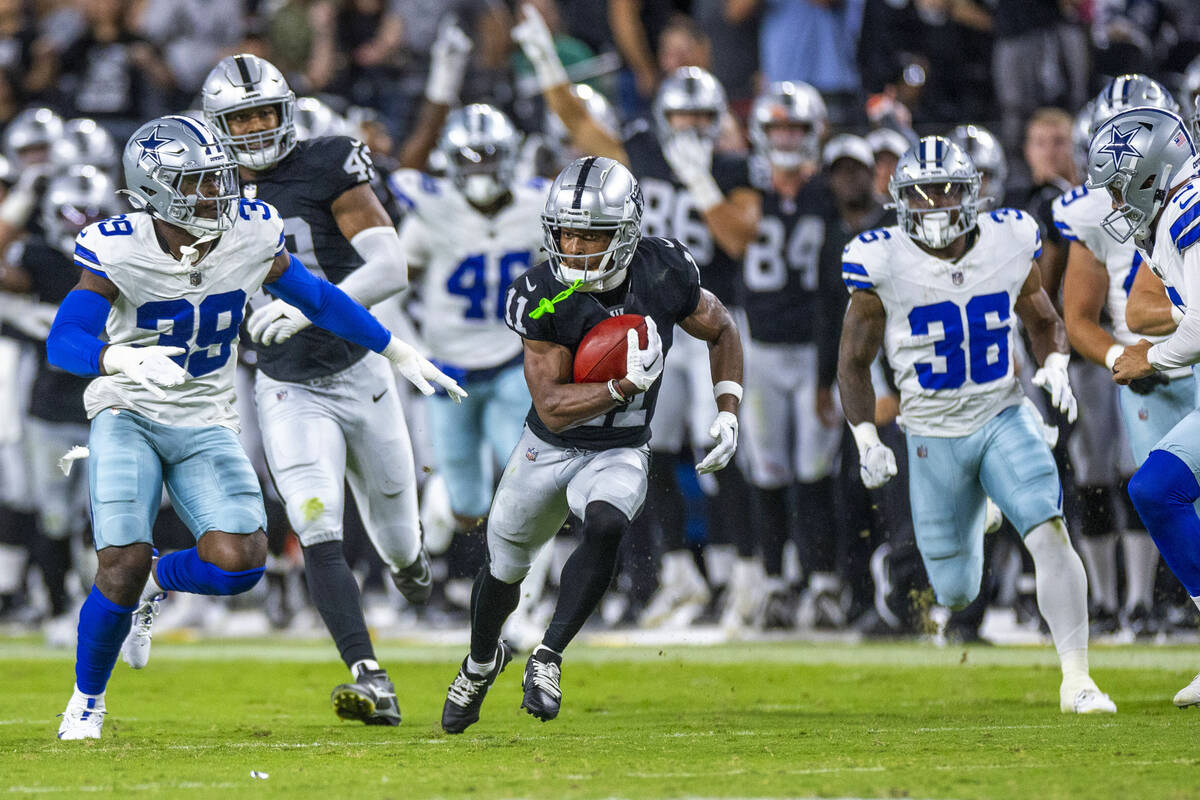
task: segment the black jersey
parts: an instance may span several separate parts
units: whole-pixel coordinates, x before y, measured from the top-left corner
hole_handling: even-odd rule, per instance
[[[91,379],[74,375],[51,366],[46,355],[44,342],[39,342],[40,358],[31,393],[29,411],[31,416],[53,423],[87,423],[83,401],[83,394]],[[72,259],[40,238],[31,238],[22,245],[18,263],[31,279],[33,296],[39,302],[58,306],[79,281],[79,270]]]
[[[343,136],[328,136],[298,142],[294,148],[274,169],[256,174],[254,180],[245,182],[243,193],[272,204],[283,218],[286,245],[310,270],[336,284],[362,265],[362,259],[341,232],[332,213],[332,203],[344,192],[364,183],[371,183],[376,175],[368,149],[359,141]],[[368,350],[311,325],[281,344],[256,346],[258,367],[270,377],[284,381],[301,381],[333,374],[347,368],[365,356]]]
[[[690,194],[677,178],[665,158],[655,133],[646,121],[637,121],[629,127],[624,144],[631,170],[639,182],[644,200],[642,227],[644,235],[677,239],[687,246],[700,269],[702,284],[727,305],[736,305],[739,264],[718,246]],[[720,190],[726,194],[739,187],[752,188],[747,160],[741,156],[717,152],[713,155],[712,174]]]
[[[554,277],[548,261],[544,261],[513,281],[506,299],[506,323],[525,339],[549,341],[575,351],[587,332],[605,318],[628,313],[654,317],[661,338],[664,357],[671,346],[674,325],[691,315],[700,301],[699,269],[684,246],[678,241],[660,238],[643,238],[636,249],[625,283],[605,293],[576,292],[556,304],[553,311],[533,320],[529,313],[538,307],[540,299],[552,299],[566,287]],[[616,410],[556,434],[548,430],[532,405],[525,421],[538,437],[554,445],[596,450],[640,446],[647,442],[661,380],[655,382],[647,392],[637,394],[628,407]]]
[[[767,343],[805,343],[814,341],[819,323],[820,291],[823,277],[821,273],[821,254],[828,227],[835,222],[835,211],[824,175],[817,175],[805,183],[794,198],[784,197],[769,187],[769,175],[764,175],[760,182],[763,187],[763,212],[757,237],[747,248],[740,277],[739,296],[748,318],[750,338]],[[833,277],[840,283],[840,271]]]

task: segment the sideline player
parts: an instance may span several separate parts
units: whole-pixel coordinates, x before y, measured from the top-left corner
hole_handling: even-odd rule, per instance
[[[1177,328],[1168,338],[1153,345],[1147,338],[1123,349],[1112,367],[1115,380],[1122,385],[1163,372],[1200,363],[1200,238],[1200,161],[1184,120],[1177,115],[1163,109],[1137,108],[1117,114],[1096,131],[1089,147],[1088,189],[1102,191],[1111,199],[1111,210],[1102,223],[1104,230],[1120,243],[1133,239],[1146,264],[1161,281],[1180,316]],[[1193,504],[1200,498],[1200,453],[1195,445],[1200,435],[1200,410],[1191,411],[1158,442],[1128,484],[1130,497],[1165,561],[1200,609],[1200,519]],[[1173,698],[1178,707],[1200,705],[1200,679],[1200,674]]]
[[[973,164],[958,146],[941,137],[926,137],[900,159],[890,187],[900,225],[861,233],[843,252],[843,276],[851,294],[841,341],[839,383],[843,405],[858,446],[862,479],[869,489],[880,487],[896,474],[895,456],[880,440],[874,424],[875,396],[869,369],[882,344],[897,378],[907,436],[911,504],[917,543],[939,603],[954,609],[966,607],[978,594],[982,575],[985,496],[992,498],[1022,536],[1036,566],[1038,607],[1047,621],[1062,664],[1060,709],[1069,713],[1116,712],[1115,704],[1092,682],[1087,665],[1088,624],[1086,574],[1071,544],[1060,506],[1061,488],[1055,463],[1014,376],[1012,353],[1014,313],[1021,318],[1042,364],[1033,381],[1050,392],[1052,403],[1073,420],[1076,406],[1067,375],[1067,343],[1061,321],[1041,285],[1035,260],[1041,247],[1038,225],[1026,212],[1003,208],[978,216],[980,178]]]
[[[302,546],[309,592],[353,679],[334,688],[330,699],[339,716],[370,724],[399,725],[394,686],[377,660],[363,615],[359,587],[343,553],[344,485],[350,483],[367,535],[388,567],[392,581],[409,603],[424,603],[432,589],[432,578],[419,527],[415,468],[409,434],[390,365],[364,348],[309,326],[308,318],[281,298],[255,309],[247,328],[257,347],[256,403],[266,458],[275,485]],[[285,234],[307,266],[368,308],[407,286],[405,259],[393,223],[370,185],[376,173],[365,145],[344,135],[296,141],[296,100],[280,70],[254,55],[237,55],[224,58],[207,77],[202,96],[205,116],[238,165],[245,197],[268,201],[282,214]]]
[[[687,249],[675,240],[641,237],[642,199],[636,178],[616,160],[591,156],[569,164],[551,186],[542,219],[549,259],[516,279],[505,297],[506,323],[523,338],[525,376],[533,399],[524,431],[494,497],[488,522],[489,566],[479,574],[472,599],[471,649],[448,691],[441,722],[445,732],[460,733],[477,720],[486,693],[513,653],[500,638],[502,625],[518,603],[521,582],[537,554],[572,512],[582,520],[582,541],[564,565],[556,608],[545,637],[528,659],[523,679],[523,708],[544,722],[559,714],[562,653],[605,594],[615,569],[621,538],[641,509],[646,494],[650,430],[666,354],[672,343],[674,324],[708,344],[717,414],[708,431],[716,444],[696,468],[704,473],[725,468],[736,449],[743,358],[737,330],[725,306],[699,284],[699,272]],[[648,344],[640,349],[636,332],[628,332],[627,376],[601,385],[572,383],[573,353],[588,331],[606,318],[626,313],[645,316]]]
[[[57,735],[62,739],[100,738],[105,710],[105,687],[120,649],[133,667],[144,666],[149,656],[150,601],[170,590],[225,596],[247,591],[260,580],[266,555],[265,512],[257,478],[237,438],[233,383],[239,327],[248,295],[264,285],[309,315],[313,322],[386,356],[423,392],[432,393],[431,380],[452,392],[462,391],[339,289],[309,272],[284,246],[283,222],[275,209],[263,201],[238,199],[236,166],[210,128],[187,117],[169,116],[146,123],[129,139],[122,159],[131,202],[141,210],[87,226],[76,240],[75,261],[83,269],[80,280],[61,305],[46,345],[51,364],[76,374],[99,376],[85,392],[85,406],[91,421],[89,477],[95,543],[100,561],[95,583],[80,612],[75,687]],[[197,539],[197,546],[152,560],[151,533],[164,483],[179,514]],[[136,615],[147,630],[127,637]]]

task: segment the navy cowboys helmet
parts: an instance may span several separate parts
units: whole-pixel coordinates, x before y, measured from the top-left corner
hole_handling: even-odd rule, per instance
[[[638,181],[625,166],[610,158],[591,156],[572,161],[556,178],[550,188],[542,218],[545,249],[549,256],[553,273],[560,282],[570,285],[583,281],[579,291],[604,291],[620,285],[624,280],[642,234],[641,227],[643,201]],[[562,250],[560,233],[563,228],[611,232],[612,237],[606,249],[600,253],[588,255],[567,254]]]
[[[1113,116],[1097,130],[1089,146],[1087,187],[1106,190],[1114,202],[1114,210],[1101,222],[1105,231],[1118,242],[1125,242],[1130,238],[1143,239],[1148,235],[1150,226],[1164,205],[1175,178],[1191,166],[1197,152],[1183,119],[1175,113],[1160,108],[1135,108]]]
[[[1182,96],[1183,109],[1182,114],[1190,123],[1193,142],[1200,140],[1200,55],[1187,66],[1180,89]]]
[[[796,169],[805,164],[816,164],[821,156],[821,140],[827,124],[826,106],[818,91],[807,83],[783,81],[774,83],[755,99],[749,116],[749,135],[756,154],[764,158],[774,167],[785,170]],[[773,127],[795,130],[773,136]]]
[[[660,142],[666,142],[675,131],[670,119],[671,115],[680,112],[711,115],[711,120],[697,129],[702,138],[715,142],[719,136],[721,121],[727,110],[727,102],[725,92],[719,81],[709,72],[699,67],[680,67],[663,80],[656,94],[652,108],[654,124]]]
[[[184,116],[165,116],[144,124],[127,140],[122,159],[127,190],[123,190],[137,208],[146,210],[152,215],[201,237],[222,232],[232,227],[239,196],[237,165],[230,159],[214,131],[205,124]]]
[[[452,111],[443,128],[437,147],[445,162],[446,175],[470,202],[479,207],[489,206],[509,191],[514,180],[522,137],[507,116],[497,108],[486,104],[474,104]]]
[[[40,207],[41,223],[48,243],[67,255],[73,252],[77,235],[88,225],[117,214],[118,210],[113,182],[103,170],[94,165],[83,165],[77,164],[68,166],[49,181]]]
[[[980,125],[969,124],[956,127],[947,138],[963,149],[974,164],[980,175],[981,181],[980,195],[982,199],[989,200],[992,208],[1000,206],[1003,201],[1008,171],[1006,158],[1002,147],[994,135],[987,129]]]
[[[297,140],[295,122],[296,98],[282,73],[269,62],[251,54],[240,54],[224,58],[209,72],[202,89],[202,105],[205,119],[237,164],[255,170],[265,170],[273,167],[291,151]],[[277,127],[239,135],[231,133],[228,117],[236,111],[272,105],[276,111]]]
[[[1092,114],[1090,135],[1094,135],[1102,125],[1118,113],[1137,107],[1150,107],[1163,109],[1179,114],[1179,106],[1172,95],[1158,82],[1142,74],[1126,74],[1115,78],[1092,100]]]
[[[911,238],[934,249],[944,248],[960,236],[976,228],[981,180],[977,169],[962,148],[943,137],[927,136],[900,158],[889,184],[889,192],[893,199],[900,226]]]

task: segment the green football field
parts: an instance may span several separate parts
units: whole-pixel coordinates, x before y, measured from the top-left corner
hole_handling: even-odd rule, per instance
[[[1170,697],[1200,669],[1200,646],[1093,648],[1093,675],[1121,707],[1118,716],[1072,717],[1058,713],[1058,670],[1050,647],[935,648],[924,644],[751,643],[705,647],[577,647],[564,664],[564,709],[558,720],[543,725],[519,710],[521,659],[509,666],[486,700],[481,721],[461,737],[443,735],[438,724],[444,693],[463,654],[462,648],[388,642],[378,651],[397,684],[405,723],[399,728],[370,728],[337,720],[327,704],[328,691],[344,677],[330,645],[286,640],[156,644],[150,666],[138,674],[119,663],[110,688],[103,741],[58,742],[55,716],[65,705],[73,680],[71,655],[45,650],[28,640],[0,642],[0,790],[11,795],[207,798],[650,797],[1200,798],[1200,712],[1175,710]]]

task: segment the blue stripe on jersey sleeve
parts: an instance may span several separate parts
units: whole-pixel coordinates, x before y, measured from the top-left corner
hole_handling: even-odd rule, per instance
[[[843,276],[843,281],[848,288],[869,289],[873,289],[876,287],[872,282],[868,281],[859,280]]]
[[[98,258],[94,252],[78,243],[75,244],[75,255],[77,259],[81,259],[88,262],[97,267],[102,266]]]
[[[1185,309],[1185,305],[1177,290],[1173,287],[1167,285],[1166,290],[1167,294],[1172,304],[1181,309]]]
[[[1062,238],[1071,241],[1079,241],[1078,237],[1074,234],[1069,225],[1070,224],[1057,220],[1054,223]]]
[[[1180,252],[1186,249],[1200,239],[1200,203],[1196,203],[1182,213],[1178,219],[1172,224],[1169,231],[1172,240]]]
[[[1142,263],[1143,259],[1139,251],[1135,250],[1130,270],[1122,285],[1126,298],[1130,293],[1137,274]]]
[[[843,262],[842,266],[843,272],[856,274],[864,276],[868,276],[868,273],[866,269],[862,264],[850,262]]]
[[[400,182],[393,176],[389,176],[387,182],[388,187],[396,201],[402,209],[409,211],[415,209],[415,204],[409,195],[405,193],[401,187]]]
[[[275,254],[276,257],[284,253],[286,249],[285,240],[285,234],[281,231]]]
[[[76,266],[88,271],[101,277],[108,278],[106,273],[83,262],[77,259],[74,262]]]

